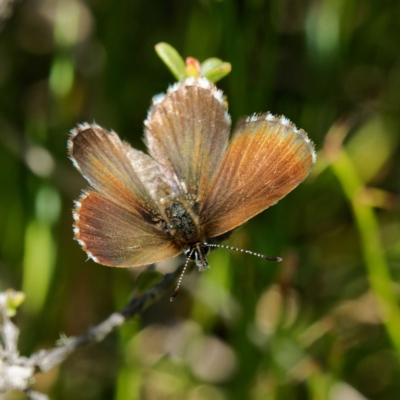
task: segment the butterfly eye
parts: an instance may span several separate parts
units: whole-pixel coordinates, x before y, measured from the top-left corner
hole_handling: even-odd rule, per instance
[[[187,258],[191,260],[194,260],[195,258],[194,251],[193,253],[192,248],[187,248],[189,249],[184,250],[184,253]]]
[[[207,244],[203,243],[201,243],[200,247],[202,251],[203,255],[205,255],[209,254],[210,250],[211,250],[209,246]]]
[[[200,260],[204,258],[210,251],[210,247],[206,244],[205,243],[201,243],[199,244],[198,244],[194,247],[189,248],[183,251],[185,255],[188,259],[193,260]]]

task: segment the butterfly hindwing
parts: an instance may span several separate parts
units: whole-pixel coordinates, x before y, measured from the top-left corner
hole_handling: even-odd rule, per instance
[[[121,267],[132,267],[150,264],[177,256],[182,250],[163,230],[163,222],[146,221],[147,216],[138,217],[135,213],[98,193],[90,192],[82,195],[81,199],[77,201],[74,213],[74,229],[75,237],[89,256],[97,262],[108,266]]]
[[[298,129],[284,117],[275,117],[270,114],[258,115],[238,122],[228,148],[211,184],[207,197],[201,208],[200,217],[207,236],[212,237],[220,235],[238,226],[275,203],[285,196],[307,177],[315,162],[315,154],[313,144],[307,137],[304,131]]]

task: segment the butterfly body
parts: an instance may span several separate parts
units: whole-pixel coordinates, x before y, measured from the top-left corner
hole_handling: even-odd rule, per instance
[[[74,212],[74,227],[75,237],[90,257],[101,264],[117,267],[132,267],[158,262],[176,256],[185,250],[187,256],[195,261],[200,270],[208,268],[206,257],[210,247],[205,242],[206,238],[219,236],[235,228],[278,201],[305,179],[315,162],[315,149],[303,130],[298,129],[284,117],[276,117],[268,113],[249,117],[238,122],[231,140],[229,136],[231,122],[221,92],[205,78],[187,80],[171,87],[166,95],[155,97],[145,123],[145,141],[149,154],[137,150],[121,140],[115,132],[108,132],[97,125],[83,124],[73,130],[68,144],[70,157],[90,185],[77,203]]]
[[[175,239],[183,244],[187,244],[204,240],[204,236],[202,236],[200,231],[198,222],[196,224],[196,220],[198,221],[198,217],[184,207],[184,205],[178,201],[175,201],[166,207],[166,213],[169,219],[169,222],[172,229],[172,233]]]

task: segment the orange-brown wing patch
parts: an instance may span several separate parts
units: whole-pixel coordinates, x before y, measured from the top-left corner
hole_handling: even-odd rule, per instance
[[[145,140],[150,154],[163,166],[164,172],[175,191],[185,194],[186,199],[191,203],[202,200],[203,195],[220,163],[227,146],[230,127],[230,119],[226,111],[222,97],[222,92],[218,91],[214,85],[204,78],[199,79],[189,79],[172,87],[165,96],[159,96],[153,99],[153,105],[145,122]]]
[[[83,124],[79,126],[71,132],[69,143],[68,142],[69,155],[75,166],[82,174],[92,188],[107,197],[111,198],[117,203],[133,210],[152,205],[151,199],[139,178],[132,165],[128,153],[130,146],[122,142],[116,133],[106,131],[102,128],[96,125]]]
[[[164,230],[162,221],[149,220],[147,215],[139,216],[135,213],[119,205],[98,193],[90,192],[83,195],[80,200],[76,202],[76,207],[74,211],[74,228],[75,238],[94,261],[108,266],[119,267],[134,267],[159,262],[177,256],[182,250]]]
[[[233,229],[280,200],[306,178],[315,162],[315,156],[314,147],[304,131],[298,129],[284,117],[275,117],[270,114],[255,116],[238,122],[233,137],[227,151],[211,185],[210,191],[201,209],[200,217],[208,237],[214,237]]]

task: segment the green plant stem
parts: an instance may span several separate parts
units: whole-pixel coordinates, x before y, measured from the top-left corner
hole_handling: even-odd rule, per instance
[[[362,204],[358,199],[358,195],[364,186],[348,154],[343,149],[338,152],[336,160],[331,164],[333,170],[340,182],[347,197],[351,203],[356,223],[360,233],[369,282],[373,291],[377,298],[382,316],[382,319],[388,334],[397,352],[398,357],[400,358],[400,314],[389,271],[379,235],[379,228],[376,216],[372,207]]]

